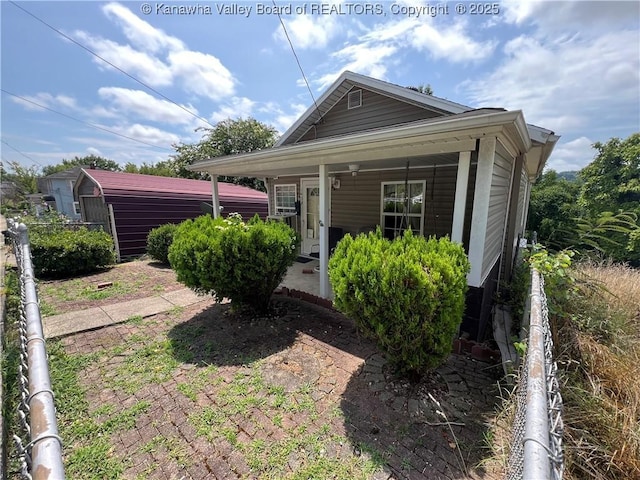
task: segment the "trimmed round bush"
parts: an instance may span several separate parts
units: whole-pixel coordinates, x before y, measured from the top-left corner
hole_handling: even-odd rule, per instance
[[[334,304],[339,310],[352,319],[364,334],[375,341],[398,372],[414,378],[422,375],[442,364],[451,351],[452,341],[460,326],[464,312],[467,287],[466,275],[471,267],[462,246],[452,242],[447,237],[438,239],[412,235],[411,230],[392,241],[384,238],[379,228],[375,233],[361,234],[354,239],[349,234],[339,242],[329,262],[329,275],[334,294]]]
[[[84,227],[76,229],[54,229],[47,233],[36,230],[30,233],[30,244],[35,276],[63,277],[92,272],[115,264],[116,258],[113,241],[110,235],[102,230],[96,231],[91,231]]]
[[[169,261],[177,276],[178,281],[198,292],[211,294],[219,301],[226,297],[236,306],[247,306],[258,312],[262,313],[268,310],[272,294],[284,277],[289,266],[293,264],[297,255],[298,238],[294,230],[282,222],[267,221],[263,223],[257,215],[246,224],[238,214],[230,214],[227,219],[202,216],[179,224],[174,234],[173,241],[169,249]]]
[[[151,230],[150,231],[147,237],[147,252],[151,258],[165,264],[169,264],[168,254],[170,246],[173,240],[173,235],[178,225],[169,223],[160,226]]]

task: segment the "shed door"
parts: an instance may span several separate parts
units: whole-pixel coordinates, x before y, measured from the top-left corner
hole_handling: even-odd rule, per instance
[[[109,217],[109,213],[107,205],[103,202],[101,197],[95,197],[81,196],[82,212],[83,220],[86,222],[93,222],[102,224],[104,231],[111,233]]]

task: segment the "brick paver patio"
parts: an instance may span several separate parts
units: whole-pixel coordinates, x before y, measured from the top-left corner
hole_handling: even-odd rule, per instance
[[[246,320],[231,312],[228,306],[209,302],[178,311],[61,338],[67,354],[97,354],[97,359],[79,374],[92,413],[100,412],[102,421],[141,402],[147,407],[136,417],[134,426],[110,433],[111,455],[123,460],[125,478],[190,479],[263,478],[350,478],[339,475],[316,477],[310,465],[360,469],[365,462],[378,467],[370,479],[435,479],[498,478],[483,468],[484,456],[491,455],[484,442],[484,435],[494,418],[497,394],[496,379],[501,369],[455,354],[428,380],[416,386],[392,377],[374,344],[358,335],[351,322],[339,314],[295,299],[279,298],[275,301],[283,315],[270,319]]]

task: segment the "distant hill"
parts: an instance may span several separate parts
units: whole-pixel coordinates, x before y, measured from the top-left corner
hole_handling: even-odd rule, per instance
[[[567,180],[572,182],[577,180],[578,179],[577,174],[578,176],[578,171],[567,171],[563,172],[558,172],[558,177],[563,178]]]

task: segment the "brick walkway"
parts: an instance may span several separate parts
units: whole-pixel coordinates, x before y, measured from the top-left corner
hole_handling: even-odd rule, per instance
[[[455,354],[431,378],[416,387],[389,375],[384,359],[372,343],[358,336],[351,323],[339,314],[292,299],[280,299],[276,301],[285,314],[273,319],[250,321],[237,318],[226,305],[201,304],[178,312],[157,315],[140,322],[115,325],[62,338],[67,354],[97,353],[99,358],[79,374],[93,415],[102,421],[143,401],[147,408],[136,417],[133,428],[123,428],[110,435],[113,456],[123,461],[125,478],[192,479],[261,478],[487,479],[499,477],[483,469],[484,455],[488,455],[483,436],[493,420],[497,395],[496,378],[499,369]],[[325,471],[352,472],[320,476],[312,473],[324,465]],[[375,473],[364,474],[371,465],[378,467]]]

